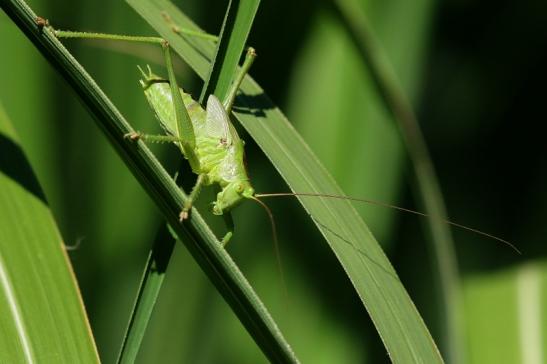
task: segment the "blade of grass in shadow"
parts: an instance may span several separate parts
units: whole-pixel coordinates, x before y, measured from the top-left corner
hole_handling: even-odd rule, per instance
[[[374,322],[392,360],[397,363],[441,363],[442,359],[426,327],[388,260],[362,220],[348,201],[300,197],[300,201],[326,239],[344,268]],[[275,107],[256,83],[248,75],[242,85],[242,92],[236,101],[235,115],[272,162],[293,191],[343,195],[342,191],[279,110]],[[207,75],[208,65],[214,54],[214,45],[207,41],[183,38],[173,32],[171,25],[166,23],[161,13],[167,13],[179,27],[200,31],[197,26],[170,2],[163,0],[128,0],[131,6],[164,38],[168,40],[175,51],[204,79]]]
[[[157,235],[152,248],[149,254],[139,289],[136,297],[117,362],[120,363],[134,363],[138,354],[144,336],[163,283],[165,275],[174,247],[176,236],[172,236],[168,231],[168,227],[164,224],[160,229]]]
[[[463,322],[461,310],[462,304],[461,292],[454,246],[449,226],[442,221],[446,219],[446,210],[430,156],[413,110],[402,89],[398,84],[386,58],[377,45],[366,17],[357,3],[352,0],[336,0],[341,17],[370,72],[386,107],[398,123],[414,168],[418,197],[426,213],[436,218],[426,219],[433,253],[435,258],[433,264],[438,274],[440,297],[439,309],[440,313],[440,322],[444,322],[444,330],[442,342],[449,363],[462,363],[465,358],[463,340]]]
[[[51,358],[60,363],[89,362],[99,362],[98,355],[73,273],[65,252],[65,247],[44,195],[20,146],[12,127],[0,104],[0,313],[0,348],[0,363],[32,363]]]
[[[124,136],[132,130],[127,122],[98,86],[47,27],[43,27],[44,21],[38,18],[22,0],[1,0],[0,5],[8,15],[34,44],[44,56],[65,79],[78,95],[110,142],[156,204],[168,222],[213,283],[229,304],[262,351],[272,362],[297,362],[295,355],[262,303],[230,257],[220,244],[197,210],[193,210],[190,218],[182,224],[179,221],[179,213],[186,197],[150,151],[142,142],[134,143],[127,140]]]
[[[204,84],[202,92],[201,104],[209,94],[214,93],[219,99],[223,100],[227,94],[248,36],[259,2],[255,0],[234,0],[229,2],[217,45],[215,59],[210,68],[208,80]],[[133,363],[138,353],[149,321],[163,282],[164,274],[173,251],[174,240],[165,233],[166,227],[162,226],[149,256],[134,305],[118,359],[118,363]]]

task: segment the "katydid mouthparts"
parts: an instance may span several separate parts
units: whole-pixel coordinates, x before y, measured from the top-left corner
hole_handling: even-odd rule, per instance
[[[229,117],[239,88],[256,56],[255,50],[249,46],[244,62],[232,83],[227,95],[222,102],[214,95],[209,95],[205,109],[187,93],[178,86],[173,68],[169,45],[167,41],[159,37],[148,37],[52,30],[60,38],[82,38],[103,39],[160,44],[162,48],[168,75],[167,79],[154,74],[148,66],[146,71],[139,67],[142,77],[140,82],[147,100],[166,135],[150,135],[139,132],[133,132],[126,135],[132,141],[141,140],[145,142],[174,143],[188,161],[193,172],[198,176],[195,184],[180,214],[180,221],[187,219],[193,203],[197,198],[202,187],[217,184],[221,189],[212,205],[212,212],[216,215],[227,214],[245,199],[253,200],[262,206],[268,214],[272,228],[274,241],[277,250],[277,235],[273,213],[261,199],[266,198],[291,196],[341,199],[366,203],[389,208],[435,220],[490,238],[507,245],[521,255],[519,249],[511,242],[480,230],[439,217],[398,206],[368,199],[328,194],[303,192],[255,193],[247,173],[244,161],[244,142],[239,136]],[[212,40],[217,38],[206,33],[186,32],[177,27],[172,28],[179,35],[197,36]],[[232,235],[232,225],[221,241],[226,246]],[[46,20],[42,25],[51,27]]]

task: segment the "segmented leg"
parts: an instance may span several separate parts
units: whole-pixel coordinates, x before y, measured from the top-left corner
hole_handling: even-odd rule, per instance
[[[224,236],[221,241],[222,246],[225,247],[230,240],[233,234],[234,226],[234,224],[232,216],[230,212],[226,212],[221,216],[223,216],[225,223],[227,227],[228,231]]]
[[[145,142],[158,143],[175,142],[182,143],[181,139],[175,136],[169,135],[154,135],[146,134],[136,131],[138,132],[131,132],[124,135],[124,137],[135,141],[138,140],[142,140]]]
[[[77,38],[100,39],[118,40],[132,42],[139,42],[156,44],[160,44],[164,54],[165,62],[168,73],[168,79],[172,94],[176,118],[177,132],[177,136],[181,141],[180,146],[190,163],[193,167],[199,165],[195,150],[195,136],[192,123],[182,99],[173,69],[169,45],[167,41],[162,38],[158,37],[130,36],[113,34],[64,31],[56,30],[52,29],[56,36],[62,38]]]
[[[237,92],[238,91],[245,76],[248,72],[253,63],[256,56],[256,52],[254,48],[250,47],[247,50],[246,56],[243,65],[242,65],[238,74],[231,86],[225,100],[223,101],[223,105],[228,114],[230,114]]]
[[[183,102],[175,76],[169,46],[166,40],[162,44],[169,82],[173,99],[173,103],[175,111],[176,121],[176,133],[181,141],[180,145],[184,155],[186,156],[193,170],[196,170],[199,166],[199,161],[195,151],[195,135],[193,125]]]
[[[219,41],[217,36],[206,33],[200,31],[196,31],[179,27],[172,19],[170,15],[166,11],[162,11],[161,15],[170,27],[173,32],[181,36],[188,36],[200,38],[209,40],[214,41]]]
[[[187,219],[189,215],[189,211],[190,211],[194,201],[196,200],[206,179],[206,175],[204,174],[199,174],[196,183],[193,188],[190,194],[184,204],[183,209],[181,212],[179,217],[181,222],[186,219]]]
[[[234,100],[238,90],[245,76],[248,72],[256,56],[256,52],[253,47],[249,47],[247,50],[246,56],[243,64],[236,78],[232,84],[226,98],[223,102],[223,105],[228,114],[231,112]],[[192,30],[179,27],[172,19],[166,11],[162,12],[162,16],[173,32],[181,36],[185,36],[196,37],[213,41],[218,41],[218,37],[207,33]]]

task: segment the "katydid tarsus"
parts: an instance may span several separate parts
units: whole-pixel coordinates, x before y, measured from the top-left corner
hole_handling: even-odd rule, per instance
[[[501,242],[520,252],[511,242],[468,226],[413,210],[373,200],[345,196],[307,192],[255,193],[248,176],[244,162],[244,142],[239,136],[229,117],[238,90],[256,55],[254,49],[249,47],[244,62],[234,80],[226,97],[222,102],[214,95],[209,95],[205,109],[178,86],[173,68],[169,44],[163,38],[53,30],[58,38],[81,38],[102,39],[159,44],[163,50],[168,76],[167,80],[151,72],[150,66],[145,71],[139,67],[143,78],[140,82],[149,103],[167,135],[150,135],[135,131],[126,136],[134,141],[139,139],[148,142],[165,142],[174,143],[188,161],[193,172],[198,176],[195,184],[180,214],[181,221],[188,218],[192,205],[203,186],[217,184],[221,189],[212,205],[212,212],[216,215],[226,215],[244,199],[254,200],[267,210],[276,241],[275,225],[272,213],[261,198],[292,196],[345,199],[386,207],[432,219],[439,219],[445,223]],[[173,31],[182,36],[194,36],[214,40],[216,36],[178,28],[166,15],[165,19],[170,23]],[[232,227],[231,218],[226,218],[229,230],[221,240],[224,246],[232,237]]]

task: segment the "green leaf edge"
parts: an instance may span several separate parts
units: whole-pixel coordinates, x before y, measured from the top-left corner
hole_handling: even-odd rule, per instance
[[[0,302],[5,303],[8,307],[2,305],[0,321],[0,348],[0,362],[33,362],[48,358],[56,358],[56,362],[69,363],[79,362],[98,363],[99,357],[77,283],[59,230],[43,193],[20,144],[12,125],[0,102],[0,137],[5,155],[0,155],[0,165],[4,167],[3,159],[13,161],[17,154],[17,178],[2,168],[0,174],[0,216],[4,216],[0,220]]]

